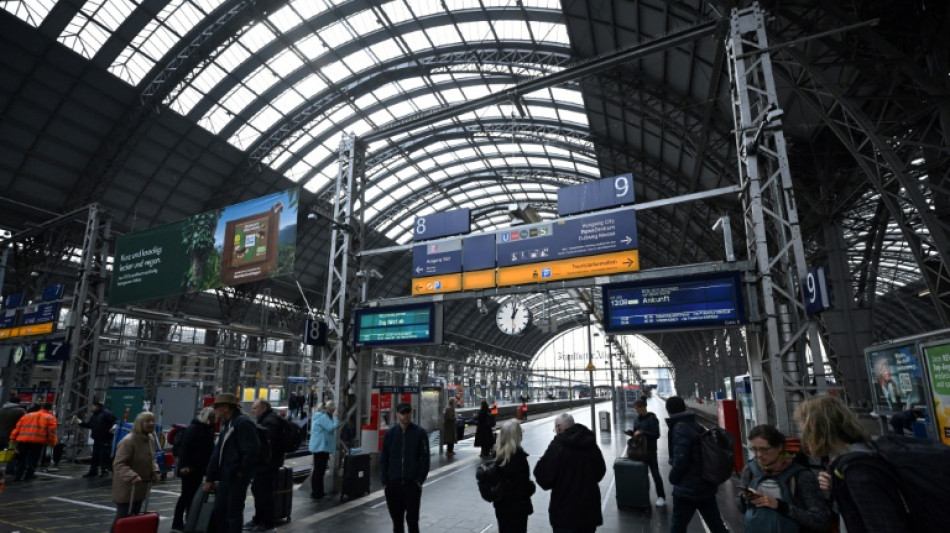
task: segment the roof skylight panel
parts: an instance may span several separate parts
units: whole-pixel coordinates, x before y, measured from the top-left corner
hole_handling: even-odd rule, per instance
[[[304,61],[291,49],[286,49],[281,52],[267,61],[267,65],[274,71],[277,77],[273,80],[275,83],[281,79],[287,77],[292,73],[300,68],[304,65]]]
[[[233,113],[223,107],[222,105],[216,103],[213,104],[211,110],[202,119],[202,124],[207,129],[213,133],[218,133],[231,119]]]
[[[352,133],[358,136],[362,136],[373,129],[372,125],[365,119],[359,118],[353,122],[346,128],[348,132]]]
[[[134,48],[128,47],[120,53],[120,54],[108,69],[112,74],[132,85],[136,85],[149,71],[154,66],[155,61],[140,53]]]
[[[363,50],[358,50],[342,59],[342,61],[352,72],[356,73],[361,72],[368,68],[377,64],[373,57]]]
[[[273,32],[266,24],[259,22],[249,28],[238,38],[238,42],[245,47],[253,54],[261,49],[275,40],[277,36]]]
[[[355,32],[350,35],[354,38],[367,34],[381,27],[377,20],[377,15],[371,10],[366,10],[357,13],[345,19],[345,25]]]
[[[369,123],[376,125],[384,124],[388,123],[392,121],[396,118],[388,109],[383,109],[369,115],[368,119]]]
[[[242,83],[238,83],[232,88],[230,92],[221,99],[221,105],[234,115],[238,114],[259,95],[249,89]]]
[[[255,117],[247,122],[261,132],[267,131],[276,123],[284,117],[283,113],[278,109],[288,109],[286,108],[275,107],[271,105],[265,105]],[[288,98],[288,102],[293,101]]]
[[[58,0],[6,0],[0,3],[0,8],[12,14],[27,23],[35,27],[39,27],[42,22],[55,5]]]
[[[291,4],[287,4],[268,16],[267,18],[274,27],[282,33],[286,33],[299,25],[303,24],[304,20],[295,9],[299,5],[316,4],[319,2],[296,2],[297,5]]]
[[[405,53],[396,40],[390,39],[373,45],[369,47],[369,52],[377,59],[379,63],[383,63],[398,57],[403,57]]]
[[[350,77],[352,73],[342,61],[338,61],[321,68],[321,72],[328,80],[341,80]]]
[[[352,40],[352,38],[349,32],[340,21],[338,21],[318,31],[317,34],[325,43],[328,48],[335,48],[342,44]]]
[[[246,123],[239,128],[237,130],[228,140],[229,143],[242,150],[247,149],[254,141],[260,137],[261,131],[254,127],[254,125],[250,123]]]
[[[182,115],[186,115],[188,111],[205,95],[190,85],[187,85],[180,88],[179,92],[174,100],[169,103],[169,107]]]

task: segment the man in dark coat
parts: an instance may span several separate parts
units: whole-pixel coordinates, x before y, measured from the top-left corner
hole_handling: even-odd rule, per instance
[[[210,459],[203,490],[209,493],[217,485],[213,511],[216,530],[222,533],[241,533],[247,488],[256,468],[261,447],[255,422],[247,415],[242,414],[240,404],[236,395],[231,393],[221,393],[216,395],[214,403],[215,419],[221,422],[220,432]]]
[[[657,444],[660,434],[659,422],[655,414],[648,411],[646,399],[641,397],[633,405],[638,417],[630,434],[634,436],[641,436],[646,439],[648,455],[648,464],[655,486],[657,496],[656,507],[662,507],[666,505],[664,488],[662,478],[659,471],[657,455],[658,451]]]
[[[606,472],[606,465],[594,433],[583,425],[575,423],[571,415],[564,413],[555,418],[555,429],[556,435],[536,465],[533,472],[538,485],[543,489],[552,491],[549,506],[549,519],[554,532],[564,532],[587,533],[595,531],[603,522],[599,484]]]
[[[408,523],[409,533],[419,533],[419,519],[422,487],[428,475],[430,464],[428,437],[424,429],[411,422],[412,405],[408,403],[399,403],[396,407],[398,423],[386,432],[380,459],[380,472],[387,505],[393,524],[393,533],[403,533],[404,523]]]
[[[174,511],[172,526],[172,530],[184,530],[185,526],[184,516],[186,512],[191,512],[190,508],[195,494],[200,488],[214,448],[214,414],[212,409],[205,407],[186,429],[180,430],[184,432],[181,438],[177,454],[178,466],[178,476],[181,480],[181,492]]]
[[[275,496],[278,473],[284,462],[284,454],[280,449],[282,422],[268,400],[258,398],[252,405],[252,412],[258,425],[265,427],[271,444],[271,456],[265,461],[259,461],[254,476],[251,486],[251,491],[254,497],[255,513],[251,520],[245,524],[244,528],[253,531],[268,531],[274,529],[277,525]]]
[[[102,402],[94,401],[91,407],[91,415],[88,421],[79,423],[80,427],[90,429],[91,437],[93,439],[92,454],[89,471],[83,477],[105,476],[110,466],[110,454],[113,437],[112,430],[117,418],[108,410],[104,408]]]
[[[668,478],[673,487],[673,506],[670,525],[670,533],[685,533],[694,514],[698,510],[710,531],[714,533],[724,533],[728,531],[722,519],[716,500],[718,485],[702,480],[702,461],[699,437],[704,428],[695,420],[694,413],[686,411],[685,403],[682,398],[675,396],[666,399],[666,409],[670,416],[667,420],[669,445],[672,468]]]

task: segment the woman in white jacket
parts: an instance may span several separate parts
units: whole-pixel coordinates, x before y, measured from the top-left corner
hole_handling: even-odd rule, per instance
[[[334,417],[335,409],[335,404],[330,400],[319,406],[312,417],[309,450],[313,455],[313,470],[311,476],[311,499],[320,500],[325,496],[324,483],[325,474],[330,454],[334,452],[336,444],[335,432],[339,424],[339,417]]]

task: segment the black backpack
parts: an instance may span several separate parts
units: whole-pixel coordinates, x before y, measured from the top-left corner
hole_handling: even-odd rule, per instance
[[[179,456],[181,444],[188,426],[184,425],[186,424],[174,423],[168,434],[168,441],[172,446],[172,453],[176,458]]]
[[[878,470],[881,476],[892,480],[900,492],[910,519],[915,526],[915,531],[926,532],[946,531],[950,520],[950,493],[947,489],[950,485],[950,447],[938,442],[905,436],[887,435],[878,438],[872,443],[875,453],[852,452],[842,455],[832,464],[835,474],[834,478],[846,478],[849,467],[855,464],[862,464]],[[845,485],[835,483],[834,490],[838,490]]]
[[[732,434],[720,427],[715,426],[704,430],[700,433],[699,441],[702,460],[701,471],[701,476],[704,481],[718,485],[731,478],[735,465],[735,454],[734,450],[735,438]]]
[[[282,453],[289,453],[298,451],[303,442],[304,436],[304,432],[299,425],[289,419],[278,416],[281,428],[280,445]]]
[[[480,463],[476,469],[476,480],[480,496],[487,502],[492,502],[501,498],[505,484],[500,469],[495,460],[490,460]]]

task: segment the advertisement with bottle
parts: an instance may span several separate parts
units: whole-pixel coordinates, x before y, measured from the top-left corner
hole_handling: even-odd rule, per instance
[[[933,409],[937,434],[940,440],[945,444],[950,445],[950,341],[943,341],[938,343],[922,346],[922,350],[929,372],[929,383],[934,404]]]

